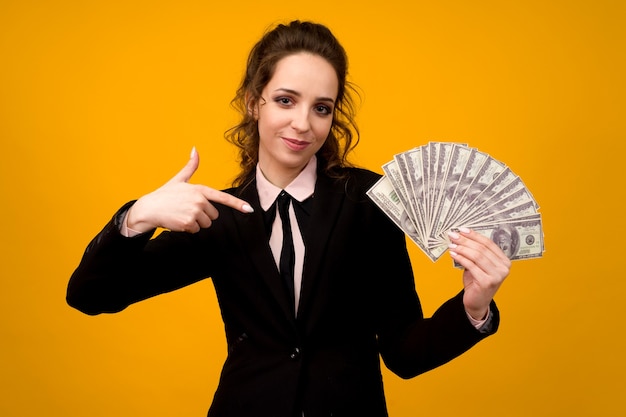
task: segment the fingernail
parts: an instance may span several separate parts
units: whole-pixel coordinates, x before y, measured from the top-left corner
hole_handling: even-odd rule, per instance
[[[469,233],[470,231],[470,229],[466,227],[459,227],[458,230],[463,233]]]
[[[194,146],[191,151],[190,156],[190,158],[193,158],[196,154],[196,150],[195,146]]]
[[[248,204],[244,204],[242,207],[243,210],[249,213],[255,212],[254,211],[254,209]]]
[[[459,245],[452,243],[451,242],[448,246],[448,248],[453,249],[454,249]]]
[[[457,253],[453,251],[450,251],[450,255],[453,257],[456,257],[457,255]]]
[[[448,231],[447,233],[450,238],[455,239],[457,239],[461,236],[457,233],[452,231]]]

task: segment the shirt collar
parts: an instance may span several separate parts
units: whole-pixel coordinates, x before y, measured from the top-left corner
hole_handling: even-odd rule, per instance
[[[314,154],[305,167],[293,181],[283,189],[298,201],[301,202],[313,195],[315,186],[317,169],[317,160]],[[266,179],[257,162],[256,171],[256,181],[260,204],[263,210],[267,211],[275,201],[282,189],[274,185]]]

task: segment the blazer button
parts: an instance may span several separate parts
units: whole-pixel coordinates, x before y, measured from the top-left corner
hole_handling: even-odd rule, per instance
[[[292,352],[291,351],[290,358],[293,360],[298,359],[300,355],[300,349],[296,347]]]

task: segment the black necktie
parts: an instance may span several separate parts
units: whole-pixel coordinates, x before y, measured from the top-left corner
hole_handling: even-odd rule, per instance
[[[285,281],[291,297],[294,301],[294,276],[295,254],[292,232],[289,215],[289,205],[291,201],[291,196],[282,190],[277,199],[278,209],[282,224],[283,240],[279,264],[279,268],[281,276]]]

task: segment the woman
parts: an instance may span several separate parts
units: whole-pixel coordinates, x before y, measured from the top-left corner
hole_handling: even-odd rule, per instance
[[[403,233],[366,197],[366,191],[381,175],[348,165],[346,157],[356,141],[344,50],[327,28],[315,23],[295,21],[267,32],[251,51],[245,75],[234,102],[242,113],[242,121],[226,135],[240,150],[241,171],[231,189],[221,191],[188,182],[200,163],[195,150],[186,166],[161,188],[123,206],[90,244],[68,285],[67,302],[87,314],[119,311],[133,303],[210,277],[214,283],[225,326],[228,354],[208,416],[386,416],[379,355],[390,370],[407,379],[447,362],[496,331],[500,317],[492,298],[509,272],[510,261],[491,240],[467,229],[450,234],[450,253],[463,268],[463,290],[441,306],[431,318],[423,318]],[[287,192],[287,208],[276,209],[274,201]],[[156,227],[169,229],[152,239]],[[292,251],[296,252],[289,263],[283,255]]]

